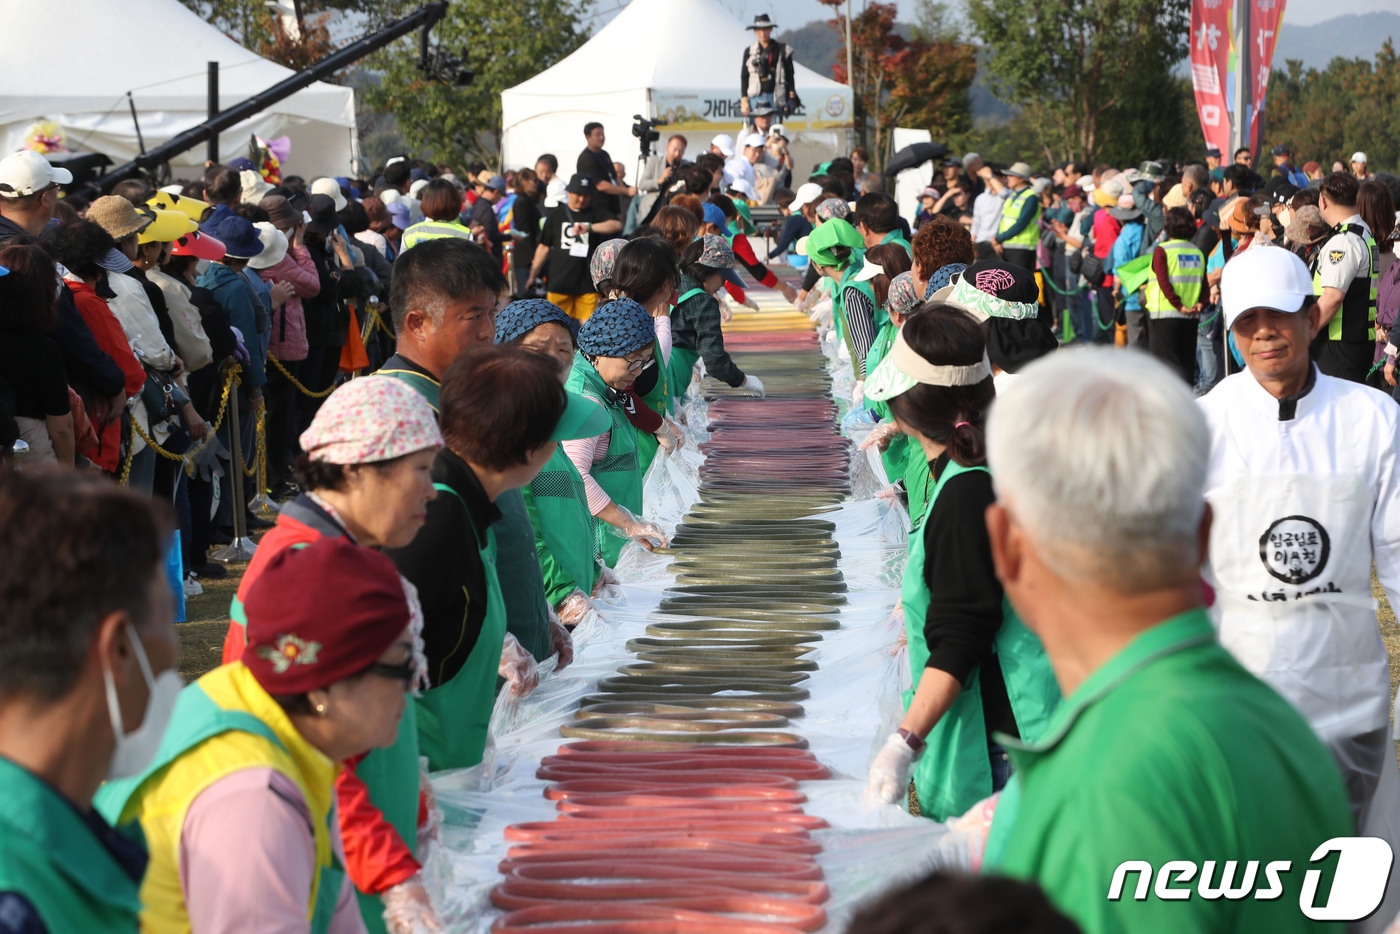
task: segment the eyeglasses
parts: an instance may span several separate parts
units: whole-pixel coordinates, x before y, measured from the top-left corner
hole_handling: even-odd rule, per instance
[[[644,369],[651,363],[654,358],[651,355],[640,359],[630,360],[623,359],[627,361],[627,368],[629,373],[639,372]]]
[[[409,690],[416,676],[417,668],[412,658],[401,664],[396,665],[380,662],[375,662],[368,666],[365,671],[387,679],[400,681],[405,691]]]

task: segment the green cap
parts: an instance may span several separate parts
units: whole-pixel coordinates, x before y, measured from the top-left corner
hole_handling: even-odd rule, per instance
[[[605,409],[580,395],[572,392],[567,392],[566,407],[551,437],[552,441],[560,441],[594,437],[605,433],[610,429],[611,420]]]
[[[823,223],[815,228],[812,233],[798,243],[798,252],[809,257],[815,262],[824,266],[836,266],[847,265],[838,260],[832,252],[833,247],[844,246],[856,250],[863,250],[865,246],[863,238],[847,220],[835,218]]]

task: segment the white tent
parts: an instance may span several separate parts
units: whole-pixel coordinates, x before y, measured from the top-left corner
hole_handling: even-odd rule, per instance
[[[58,125],[70,150],[102,152],[120,165],[140,153],[126,94],[131,91],[147,150],[207,118],[207,61],[219,62],[220,107],[227,108],[291,76],[293,72],[240,46],[176,0],[0,0],[0,18],[10,39],[0,62],[0,153],[20,149],[35,122],[49,119]],[[219,151],[222,160],[246,154],[251,133],[270,139],[286,134],[293,143],[286,169],[301,174],[343,174],[353,169],[357,151],[354,91],[319,81],[220,134]],[[205,144],[172,159],[172,166],[192,167],[204,164]]]
[[[553,152],[559,157],[563,176],[572,173],[576,153],[584,147],[582,128],[590,120],[603,123],[611,156],[629,166],[634,165],[639,151],[631,130],[636,114],[666,118],[660,145],[674,132],[687,136],[689,158],[706,149],[715,133],[736,134],[742,122],[738,86],[742,53],[754,38],[717,0],[633,0],[609,23],[566,59],[523,83],[502,92],[504,166],[532,166],[540,153]],[[807,115],[786,119],[798,176],[805,177],[809,164],[845,151],[853,101],[849,88],[796,63],[795,84]]]

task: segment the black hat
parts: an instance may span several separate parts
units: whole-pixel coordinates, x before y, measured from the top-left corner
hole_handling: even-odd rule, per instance
[[[962,274],[962,279],[980,290],[1006,301],[1030,304],[1039,303],[1040,290],[1032,272],[996,259],[986,259],[967,267]]]
[[[770,17],[766,14],[760,14],[755,17],[754,23],[746,28],[747,30],[768,29],[776,28],[775,24],[771,22]]]
[[[1271,151],[1271,154],[1275,156],[1282,155],[1291,155],[1291,150],[1288,144],[1284,143],[1281,143],[1274,146]]]
[[[984,323],[988,359],[995,366],[1008,373],[1017,373],[1025,366],[1057,349],[1058,342],[1050,328],[1036,318],[1020,320],[990,317]]]
[[[589,176],[581,173],[576,173],[571,177],[566,189],[567,193],[582,195],[592,195],[596,191],[593,179]]]
[[[329,234],[338,224],[334,201],[330,196],[322,194],[310,195],[305,209],[306,213],[310,215],[311,219],[306,228],[309,232],[322,235]]]

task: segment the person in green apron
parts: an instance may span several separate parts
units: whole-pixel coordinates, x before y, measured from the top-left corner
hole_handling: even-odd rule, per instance
[[[901,431],[922,447],[935,482],[921,531],[912,539],[901,592],[913,688],[904,694],[905,716],[871,764],[868,793],[889,804],[904,799],[911,769],[922,815],[941,821],[960,814],[1005,785],[1010,773],[1009,760],[994,732],[1033,741],[1060,701],[1059,690],[1041,644],[1010,609],[994,570],[984,513],[996,499],[985,463],[983,423],[996,394],[980,325],[961,309],[935,306],[922,309],[908,320],[867,384],[867,397],[887,404]]]
[[[498,503],[504,493],[528,485],[553,456],[557,441],[588,435],[604,427],[588,401],[570,397],[559,382],[557,363],[535,352],[516,347],[495,346],[469,350],[449,367],[442,382],[440,421],[445,444],[431,469],[438,494],[430,503],[424,527],[408,546],[388,552],[406,578],[417,586],[424,613],[424,639],[430,686],[415,703],[420,748],[432,771],[470,767],[482,760],[499,674],[517,697],[531,691],[539,679],[534,660],[506,630],[506,612],[498,570],[495,528],[502,518]]]
[[[869,282],[858,278],[863,267],[864,239],[846,220],[834,218],[821,224],[807,237],[798,242],[797,250],[800,254],[808,256],[820,274],[836,283],[833,292],[833,319],[849,354],[858,384],[864,380],[866,359],[880,329],[888,318],[879,307]]]
[[[583,480],[590,510],[600,522],[597,527],[600,554],[608,567],[614,567],[625,543],[631,539],[650,550],[655,543],[665,547],[668,539],[657,525],[637,518],[643,509],[643,480],[635,432],[628,418],[628,408],[634,404],[628,391],[654,356],[655,326],[651,315],[635,300],[620,297],[601,305],[579,331],[579,348],[566,387],[606,414],[611,426],[603,432],[565,442],[564,449]]]
[[[602,567],[598,553],[595,521],[589,509],[582,479],[562,448],[557,448],[537,477],[521,490],[535,533],[537,551],[548,597],[562,625],[571,629],[594,607],[592,598],[602,579]],[[510,303],[497,315],[497,344],[518,347],[547,356],[557,363],[560,382],[567,382],[576,350],[573,320],[560,307],[544,299],[524,299]],[[599,412],[598,431],[605,431],[609,425]],[[567,663],[561,652],[559,668]]]
[[[138,825],[152,858],[141,885],[141,930],[155,932],[224,929],[234,920],[251,930],[360,930],[360,910],[343,867],[345,856],[336,832],[337,802],[334,780],[342,763],[394,743],[411,689],[421,684],[423,672],[413,595],[386,556],[339,538],[326,538],[299,549],[285,549],[273,558],[248,596],[248,646],[240,660],[214,669],[181,692],[154,759],[136,775],[106,783],[95,803],[104,816],[120,827]],[[385,904],[390,930],[398,934],[416,929],[394,923],[396,904]]]
[[[735,388],[744,387],[762,396],[765,388],[758,378],[744,373],[725,350],[720,306],[716,297],[724,283],[724,271],[734,267],[734,256],[728,243],[717,234],[705,234],[685,248],[679,260],[680,276],[676,306],[671,315],[672,353],[667,376],[673,400],[682,400],[690,389],[696,362],[703,359],[707,375]]]
[[[633,241],[610,241],[602,246],[591,261],[591,271],[600,293],[610,298],[627,297],[638,302],[652,315],[656,332],[654,360],[638,376],[633,390],[648,408],[661,416],[660,428],[650,432],[633,421],[637,434],[641,467],[644,477],[659,449],[674,451],[682,442],[682,433],[665,415],[673,407],[667,369],[672,352],[672,335],[671,308],[675,303],[679,278],[675,263],[675,255],[665,241],[651,237],[641,237]],[[614,243],[621,243],[620,249],[604,252]]]
[[[883,305],[889,320],[879,333],[866,361],[867,372],[873,372],[888,353],[900,329],[909,315],[921,304],[916,292],[912,274],[906,270],[888,278],[883,271],[871,279],[878,293],[884,291]],[[900,489],[906,489],[904,478],[911,440],[897,429],[886,402],[864,399],[870,411],[878,420],[877,424],[861,445],[863,450],[874,447],[880,453],[887,481]],[[912,500],[909,515],[914,516]],[[922,522],[921,512],[917,521]]]
[[[904,237],[897,203],[893,197],[883,192],[869,192],[858,198],[855,204],[856,228],[861,234],[868,250],[878,245],[887,244],[896,246],[905,252],[907,256],[912,256],[912,248],[908,240]]]
[[[440,381],[449,366],[464,350],[493,344],[498,296],[507,288],[498,264],[474,244],[451,237],[423,242],[396,261],[391,297],[397,342],[396,352],[378,372],[408,382],[426,398],[436,412],[439,407]],[[553,654],[555,636],[530,519],[520,491],[508,489],[497,504],[503,516],[495,531],[498,541],[498,571],[505,585],[507,629],[525,650],[538,660]]]
[[[103,931],[136,934],[141,903],[139,887],[147,866],[147,850],[117,832],[91,805],[102,781],[139,773],[151,761],[182,685],[178,673],[179,641],[166,565],[168,525],[147,499],[94,476],[73,471],[9,472],[0,475],[0,624],[5,646],[0,658],[0,927],[15,932]]]

